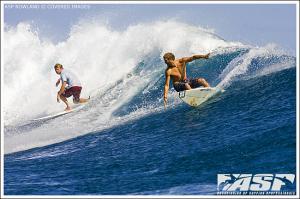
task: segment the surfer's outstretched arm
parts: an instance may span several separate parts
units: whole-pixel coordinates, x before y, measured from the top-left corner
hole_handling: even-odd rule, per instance
[[[170,76],[170,72],[171,71],[167,70],[165,72],[165,79],[164,94],[164,106],[166,109],[167,101],[167,97],[169,88]]]
[[[184,57],[180,59],[180,62],[185,62],[185,63],[193,61],[197,59],[202,59],[200,58],[208,59],[210,54],[209,52],[208,54],[204,55],[194,55],[190,57]]]

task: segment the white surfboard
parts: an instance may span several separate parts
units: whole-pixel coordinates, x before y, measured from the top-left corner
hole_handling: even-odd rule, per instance
[[[83,108],[86,104],[86,103],[84,104],[78,104],[77,106],[73,107],[72,108],[72,109],[68,111],[64,111],[56,113],[51,114],[46,116],[34,119],[31,120],[34,121],[41,121],[46,120],[53,119],[60,116],[77,111]]]
[[[196,107],[200,105],[214,96],[219,93],[224,92],[224,90],[220,88],[216,87],[201,87],[193,89],[179,92],[179,98],[184,102],[191,106]]]

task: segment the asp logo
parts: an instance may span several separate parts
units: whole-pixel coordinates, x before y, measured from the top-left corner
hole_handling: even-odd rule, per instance
[[[218,174],[218,190],[219,192],[223,192],[250,191],[256,192],[267,191],[275,191],[280,192],[283,187],[286,186],[293,184],[295,180],[295,175],[293,174],[254,174],[256,175],[250,174]]]

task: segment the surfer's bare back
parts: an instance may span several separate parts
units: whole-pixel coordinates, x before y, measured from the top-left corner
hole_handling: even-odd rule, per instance
[[[209,83],[203,78],[192,78],[188,79],[186,73],[186,63],[202,58],[207,59],[209,58],[210,53],[209,53],[205,55],[194,55],[190,57],[184,57],[179,59],[175,59],[175,57],[173,53],[167,52],[169,53],[165,53],[163,57],[164,61],[167,65],[167,67],[165,71],[165,76],[164,97],[164,104],[166,108],[167,102],[167,96],[169,88],[169,83],[171,78],[172,78],[172,82],[175,90],[178,92],[185,90],[191,90],[189,89],[200,87],[198,86],[210,87]]]

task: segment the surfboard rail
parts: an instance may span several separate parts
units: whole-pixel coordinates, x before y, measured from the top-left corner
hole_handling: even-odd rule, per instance
[[[59,112],[58,113],[50,114],[46,116],[33,119],[30,121],[34,121],[36,122],[40,121],[44,121],[52,119],[68,114],[79,110],[83,108],[86,104],[79,104],[79,105],[72,108],[71,110]]]
[[[191,106],[196,107],[208,100],[215,95],[221,92],[224,92],[224,90],[218,87],[200,87],[194,89],[182,91],[179,92],[179,98],[184,102]]]

